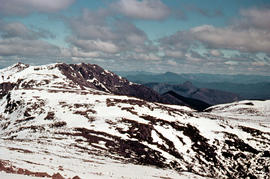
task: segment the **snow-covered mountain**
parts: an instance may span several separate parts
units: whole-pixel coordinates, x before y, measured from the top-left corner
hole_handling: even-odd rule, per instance
[[[187,107],[157,103],[161,102],[158,95],[141,85],[131,83],[120,77],[95,65],[83,64],[76,65],[56,64],[41,66],[32,66],[21,64],[17,64],[0,71],[0,170],[8,173],[57,178],[159,178],[265,178],[269,177],[270,163],[270,124],[269,101],[248,101],[212,107],[203,112],[197,112]],[[235,114],[233,108],[241,109],[241,113]],[[260,116],[250,112],[256,109]]]
[[[30,88],[35,87],[48,88],[52,89],[53,88],[70,89],[74,90],[79,89],[94,89],[96,90],[114,94],[132,96],[154,102],[166,102],[154,91],[142,85],[138,84],[132,83],[125,79],[96,65],[86,64],[83,63],[78,65],[74,64],[69,65],[62,63],[44,66],[31,66],[20,63],[18,63],[8,68],[4,69],[0,71],[1,75],[0,80],[5,95],[9,89],[16,87]]]

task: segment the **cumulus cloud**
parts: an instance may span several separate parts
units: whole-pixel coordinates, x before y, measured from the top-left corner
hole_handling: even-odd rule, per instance
[[[261,61],[255,61],[257,62],[252,62],[252,65],[255,66],[263,66],[261,67],[268,65],[270,65],[266,63]]]
[[[214,50],[210,50],[210,54],[213,56],[218,57],[222,55],[222,54],[219,50],[213,49]]]
[[[107,53],[115,53],[119,52],[119,47],[117,46],[113,43],[109,41],[101,41],[100,39],[94,40],[88,40],[72,38],[68,41],[73,45],[83,50],[84,51],[101,51]]]
[[[204,61],[203,60],[203,59],[198,53],[194,52],[190,52],[185,54],[186,60],[197,63],[198,62]]]
[[[194,38],[191,36],[189,31],[179,31],[169,36],[166,36],[158,40],[161,45],[165,48],[176,49],[182,49],[184,50],[190,47],[193,42],[194,44]]]
[[[160,49],[164,54],[165,58],[180,59],[186,59],[185,55],[187,54],[194,41],[192,36],[190,36],[189,32],[185,31],[179,31],[174,34],[169,36],[164,37],[158,40],[160,48]]]
[[[44,56],[46,57],[53,56],[57,56],[60,52],[58,47],[41,40],[28,40],[16,38],[11,38],[13,39],[0,39],[0,56],[15,56],[34,57],[40,57]]]
[[[111,19],[108,21],[108,16],[113,17],[112,12],[101,9],[99,11],[94,11],[84,10],[81,16],[68,20],[68,26],[71,28],[72,32],[71,36],[66,40],[71,46],[76,48],[78,52],[71,55],[80,54],[84,54],[85,59],[88,53],[90,58],[95,58],[92,56],[92,52],[99,54],[95,57],[114,58],[121,59],[128,58],[146,60],[156,60],[161,59],[151,52],[157,50],[150,40],[148,38],[144,31],[140,30],[133,24],[122,19]],[[135,55],[129,56],[129,55],[134,53],[135,51]],[[121,54],[121,57],[118,56]]]
[[[132,59],[137,60],[152,61],[157,61],[161,60],[161,57],[157,55],[152,53],[147,53],[149,54],[145,53],[132,53],[132,55],[130,55],[126,56]]]
[[[182,51],[177,51],[169,50],[165,50],[165,56],[174,58],[178,59],[183,57],[184,55]]]
[[[242,53],[254,54],[262,52],[263,53],[270,54],[270,9],[262,8],[264,9],[250,8],[252,9],[240,10],[240,17],[230,22],[233,22],[227,26],[223,27],[217,27],[210,25],[203,25],[195,27],[189,30],[179,31],[172,35],[163,38],[159,40],[160,45],[167,57],[176,57],[181,54],[185,54],[185,60],[196,60],[197,56],[195,59],[191,58],[192,56],[188,54],[191,49],[196,49],[200,43],[206,50],[206,56],[204,56],[208,61],[212,59],[219,60],[217,59],[222,59],[224,55],[221,51],[222,50],[236,51]],[[256,59],[255,55],[252,59]],[[232,61],[231,59],[226,61]]]
[[[100,53],[96,51],[84,52],[80,50],[76,47],[74,47],[70,49],[61,49],[61,54],[65,57],[80,58],[96,58],[101,56],[101,54]]]
[[[112,15],[109,11],[101,9],[102,10],[93,11],[87,10],[89,9],[84,9],[81,16],[73,18],[68,19],[67,22],[73,33],[74,36],[75,34],[78,38],[90,40],[96,39],[98,38],[102,40],[107,39],[111,40],[115,38],[115,34],[112,32],[111,28],[106,21],[107,17],[111,16]]]
[[[136,0],[119,0],[116,4],[112,4],[112,8],[122,14],[128,17],[136,19],[158,20],[160,20],[164,19],[170,15],[170,9],[164,4],[159,0],[144,0],[140,1]]]
[[[243,28],[244,29],[235,28],[232,26],[221,28],[216,27],[209,25],[205,25],[197,27],[191,29],[191,35],[211,48],[223,48],[237,50],[245,52],[263,52],[270,53],[270,30],[264,29],[263,30],[259,29],[251,28],[247,29]]]
[[[177,66],[179,64],[177,62],[172,60],[168,60],[168,62],[167,63],[172,66]]]
[[[75,2],[75,0],[0,0],[0,14],[9,15],[26,15],[33,12],[42,12],[47,13],[56,12],[60,10],[65,9]]]
[[[234,66],[234,65],[238,65],[240,63],[236,61],[225,61],[224,64]]]
[[[44,39],[52,38],[54,37],[52,33],[46,30],[40,29],[31,29],[27,27],[23,24],[19,22],[6,22],[0,20],[0,56],[5,57],[11,56],[22,57],[44,57],[55,56],[59,55],[60,51],[59,47],[48,43]]]
[[[24,39],[30,39],[49,38],[54,38],[55,36],[50,32],[46,30],[42,29],[38,29],[34,30],[30,29],[23,24],[19,22],[16,22],[8,23],[0,20],[0,34],[2,38],[11,38],[18,37]]]
[[[270,53],[270,9],[264,8],[261,9],[255,8],[248,9],[242,10],[240,12],[241,17],[233,21],[233,23],[226,27],[216,27],[209,25],[204,25],[196,27],[190,30],[190,36],[193,36],[195,39],[200,41],[210,48],[222,48],[241,51],[242,52],[247,52],[254,53],[261,52]]]
[[[241,22],[237,22],[241,25],[252,26],[256,28],[266,29],[270,29],[270,9],[268,8],[253,8],[249,9],[242,9],[240,12],[240,14],[245,18],[241,20],[243,21]]]
[[[181,63],[181,65],[189,63],[194,63],[194,64],[201,61],[202,57],[198,54],[191,50],[192,46],[196,48],[196,44],[193,37],[192,37],[188,31],[179,31],[169,36],[164,37],[158,40],[160,52],[164,54],[164,59],[179,63]]]

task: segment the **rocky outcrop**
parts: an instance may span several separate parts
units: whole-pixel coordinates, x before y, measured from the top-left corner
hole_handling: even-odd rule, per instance
[[[149,101],[154,102],[165,102],[169,103],[169,101],[162,99],[158,93],[151,89],[142,85],[129,82],[128,80],[117,75],[112,72],[105,70],[97,65],[87,64],[81,63],[83,64],[73,64],[69,65],[65,64],[58,64],[57,66],[66,77],[74,82],[74,83],[80,85],[81,89],[90,88],[119,95],[125,95],[135,97]]]

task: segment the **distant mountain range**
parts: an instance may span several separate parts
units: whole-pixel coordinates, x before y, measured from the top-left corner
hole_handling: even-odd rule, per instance
[[[184,97],[199,100],[204,102],[210,105],[229,103],[237,101],[238,101],[242,98],[238,95],[233,93],[217,90],[204,88],[198,88],[194,86],[191,82],[185,82],[185,83],[177,85],[162,83],[148,83],[144,84],[144,85],[149,87],[161,94],[165,93],[169,91],[172,91]]]
[[[247,75],[239,74],[235,75],[217,74],[194,73],[184,74],[180,74],[171,72],[161,73],[154,73],[141,71],[121,72],[118,71],[117,74],[121,76],[126,77],[131,80],[133,81],[150,82],[160,82],[171,83],[176,84],[183,83],[186,81],[196,82],[211,83],[215,83],[224,82],[228,83],[245,84],[266,83],[270,83],[270,76],[252,75]]]
[[[226,92],[233,93],[241,97],[241,99],[270,99],[270,76],[248,75],[230,75],[208,74],[179,74],[168,72],[161,74],[146,74],[142,72],[137,74],[133,71],[132,74],[126,73],[126,77],[122,71],[122,75],[130,81],[143,84],[152,83],[161,83],[171,85],[180,85],[188,81],[192,83],[197,88],[203,88],[217,90]]]

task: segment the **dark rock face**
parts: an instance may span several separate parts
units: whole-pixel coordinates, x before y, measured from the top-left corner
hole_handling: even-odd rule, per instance
[[[16,85],[16,84],[8,82],[3,82],[5,83],[1,83],[0,86],[0,91],[1,89],[0,94],[0,99],[1,99],[6,95],[7,95],[9,91],[13,89]]]
[[[87,64],[81,63],[83,64],[73,64],[69,65],[65,64],[58,64],[57,66],[67,78],[73,81],[74,83],[79,85],[83,89],[87,88],[91,88],[102,91],[112,93],[118,95],[125,95],[135,97],[146,100],[152,102],[164,102],[169,103],[169,101],[162,98],[158,93],[151,89],[142,85],[138,84],[131,83],[126,79],[119,76],[111,72],[105,70],[97,65]]]
[[[200,100],[191,98],[184,97],[180,95],[179,95],[173,91],[170,91],[168,92],[164,94],[163,93],[163,97],[169,99],[173,102],[179,105],[183,105],[193,108],[191,109],[195,109],[199,111],[202,111],[207,108],[211,106],[211,105],[204,102]]]
[[[16,83],[6,82],[4,82],[0,83],[0,99],[1,99],[6,95],[7,95],[9,91],[20,85],[21,81],[22,80],[18,80]],[[16,69],[16,72],[19,72],[29,67],[30,66],[22,63],[18,63],[14,65],[10,68],[12,69]],[[4,76],[0,76],[4,81]]]

